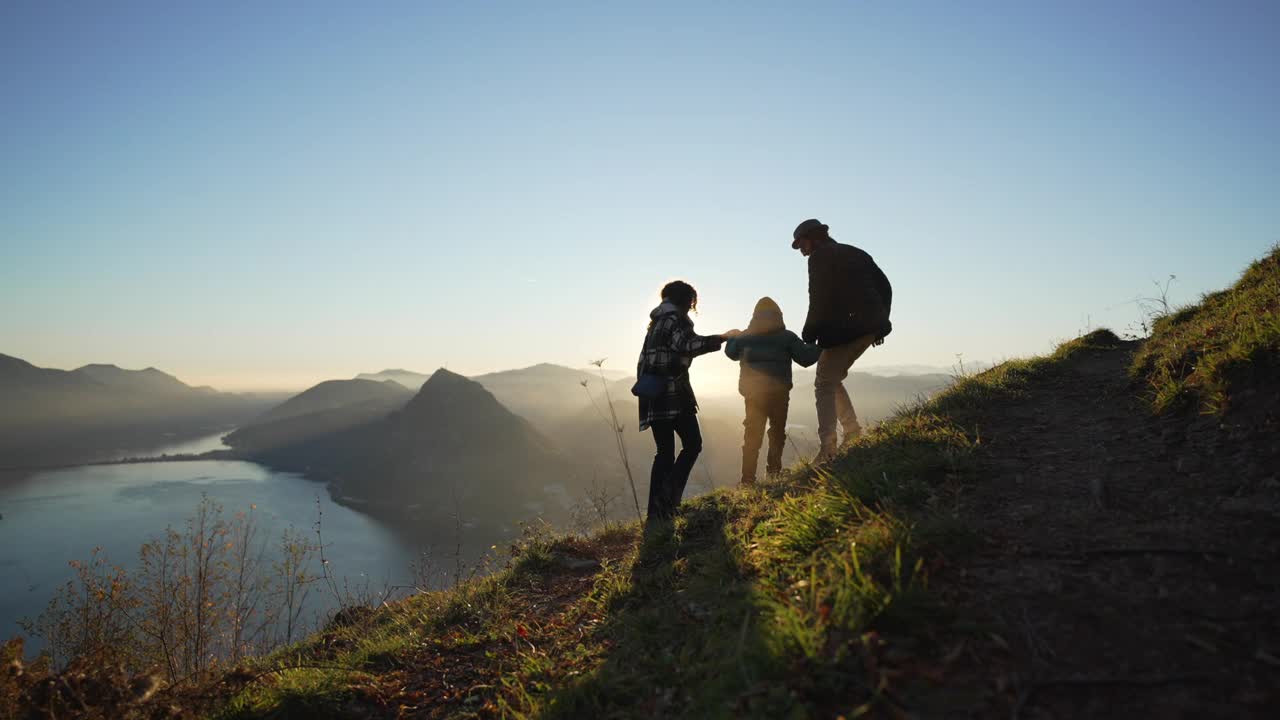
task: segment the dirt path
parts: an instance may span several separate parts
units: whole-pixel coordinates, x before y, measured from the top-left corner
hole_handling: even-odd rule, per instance
[[[1133,345],[1082,353],[1054,366],[1025,391],[974,418],[985,448],[974,487],[965,504],[968,523],[981,534],[981,549],[964,564],[965,572],[942,583],[961,613],[987,623],[998,646],[1007,642],[1005,704],[993,712],[1025,717],[1280,717],[1280,553],[1280,513],[1275,466],[1258,445],[1268,438],[1206,418],[1154,419],[1125,376]]]

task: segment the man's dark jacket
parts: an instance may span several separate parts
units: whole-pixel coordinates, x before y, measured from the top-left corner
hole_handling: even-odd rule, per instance
[[[873,335],[878,339],[888,335],[892,328],[889,318],[892,296],[892,288],[887,278],[867,252],[853,246],[831,242],[814,248],[808,259],[810,309],[801,335],[805,342],[816,342],[825,349],[845,344],[865,335]]]

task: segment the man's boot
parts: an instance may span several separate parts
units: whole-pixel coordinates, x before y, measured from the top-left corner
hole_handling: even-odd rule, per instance
[[[822,465],[831,461],[836,456],[836,449],[833,447],[822,447],[812,461],[811,464],[816,465]]]
[[[775,439],[771,439],[766,460],[766,477],[772,477],[781,473],[783,448],[782,442]]]

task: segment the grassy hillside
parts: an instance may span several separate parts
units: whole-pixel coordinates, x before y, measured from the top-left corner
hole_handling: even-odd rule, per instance
[[[925,553],[955,539],[934,489],[962,481],[973,446],[963,433],[923,409],[874,434],[829,472],[805,473],[750,491],[720,491],[690,503],[673,526],[653,527],[643,535],[636,526],[612,528],[591,538],[534,538],[516,547],[510,570],[447,592],[423,594],[377,612],[364,622],[331,630],[278,655],[263,667],[282,669],[238,692],[219,717],[254,717],[305,712],[357,717],[359,705],[436,707],[440,713],[549,714],[562,717],[783,715],[797,703],[815,710],[889,702],[884,691],[915,679],[890,679],[890,663],[880,675],[862,676],[867,657],[889,652],[883,640],[867,631],[893,627],[921,634],[934,624],[926,584]],[[890,471],[902,482],[885,482]]]
[[[1280,375],[1280,249],[1279,245],[1266,256],[1252,264],[1233,287],[1207,295],[1197,304],[1177,311],[1156,321],[1151,338],[1135,356],[1132,374],[1149,385],[1154,406],[1160,411],[1196,406],[1207,412],[1221,414],[1228,410],[1233,400],[1233,390],[1249,392],[1257,382],[1269,381],[1269,390],[1279,387],[1274,379]]]

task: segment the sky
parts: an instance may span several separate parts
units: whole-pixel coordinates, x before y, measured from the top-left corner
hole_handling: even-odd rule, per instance
[[[869,251],[894,284],[893,334],[859,366],[955,365],[1039,354],[1093,326],[1132,331],[1142,313],[1134,302],[1174,275],[1168,298],[1179,305],[1227,285],[1280,239],[1280,9],[1275,2],[1027,2],[645,3],[341,2],[87,3],[6,0],[0,17],[0,351],[46,367],[72,368],[93,361],[163,369],[188,382],[230,390],[288,389],[390,367],[477,373],[547,362],[631,369],[663,283],[683,277],[700,291],[699,332],[745,327],[756,299],[769,294],[797,330],[807,307],[806,261],[789,246],[796,223],[817,216],[837,239]],[[694,376],[729,377],[736,368],[722,356],[698,361]]]

